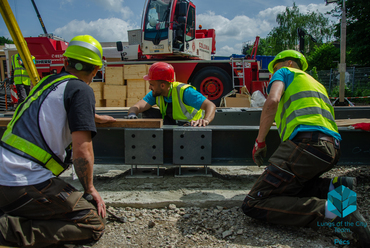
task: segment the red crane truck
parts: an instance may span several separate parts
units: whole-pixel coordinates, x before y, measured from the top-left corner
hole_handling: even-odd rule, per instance
[[[129,37],[129,46],[123,46],[121,42],[117,42],[117,49],[121,54],[121,65],[130,64],[149,64],[155,61],[164,61],[171,64],[174,67],[176,75],[176,80],[184,83],[188,83],[194,86],[204,95],[208,96],[208,99],[219,105],[221,98],[235,88],[245,86],[251,93],[259,89],[266,96],[266,88],[269,82],[259,80],[259,66],[252,54],[252,59],[211,60],[212,56],[216,51],[215,29],[196,29],[196,7],[190,0],[145,0],[141,29],[128,31]],[[254,45],[258,45],[258,36]],[[113,64],[117,67],[117,62]]]

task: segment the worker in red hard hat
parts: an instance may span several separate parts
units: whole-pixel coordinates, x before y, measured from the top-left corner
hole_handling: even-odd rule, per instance
[[[214,119],[216,107],[215,104],[207,99],[191,85],[178,82],[175,81],[175,77],[174,68],[170,64],[163,62],[155,62],[149,69],[149,73],[143,77],[145,80],[149,81],[149,88],[151,91],[141,100],[131,107],[128,112],[128,118],[135,119],[139,113],[143,113],[143,118],[162,118],[165,125],[180,125],[189,124],[192,126],[207,126]],[[159,108],[159,110],[151,107],[156,104]]]

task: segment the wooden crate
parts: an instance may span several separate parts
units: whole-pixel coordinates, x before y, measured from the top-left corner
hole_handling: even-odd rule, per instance
[[[127,97],[126,102],[127,107],[130,107],[137,103],[140,99],[136,98],[128,98]]]
[[[124,79],[142,79],[143,81],[143,76],[147,75],[148,69],[147,65],[143,64],[145,65],[124,65]]]
[[[146,91],[145,89],[146,85],[146,81],[142,79],[130,79],[132,80],[127,80],[127,97],[130,98],[134,98],[141,99],[146,95]]]
[[[104,87],[105,83],[103,82],[92,82],[91,84],[90,82],[90,87],[92,88],[94,92],[95,98],[101,100],[99,99],[104,99],[104,93],[103,95],[104,89]]]
[[[126,107],[126,100],[122,99],[106,99],[106,107]]]
[[[105,78],[106,84],[113,85],[124,85],[124,68],[122,67],[106,67],[105,70]]]
[[[104,99],[96,99],[95,97],[96,102],[95,107],[106,107],[106,100]]]
[[[123,100],[127,98],[127,86],[123,85],[105,85],[104,88],[104,99],[121,99]]]
[[[145,93],[148,94],[151,90],[149,88],[149,84],[150,86],[149,81],[144,81],[146,82],[145,85]]]

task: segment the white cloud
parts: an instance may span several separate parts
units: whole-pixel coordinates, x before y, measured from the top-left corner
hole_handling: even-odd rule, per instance
[[[225,44],[232,44],[236,41],[243,42],[254,42],[256,36],[265,37],[275,24],[276,26],[275,20],[269,21],[264,20],[264,15],[272,15],[267,13],[263,13],[255,18],[250,18],[246,16],[242,15],[237,16],[232,19],[231,20],[220,15],[217,15],[213,12],[209,11],[208,13],[202,14],[197,15],[197,25],[201,24],[203,28],[208,29],[212,28],[216,30],[216,51],[217,55],[221,55],[240,54],[242,47],[241,43],[236,44],[232,47]],[[279,10],[271,10],[272,11],[276,12]]]
[[[94,0],[97,4],[103,7],[109,11],[120,13],[122,14],[122,18],[124,19],[128,19],[133,16],[133,13],[129,7],[125,7],[124,4],[124,0]]]
[[[92,36],[101,42],[112,41],[128,41],[127,29],[128,30],[136,29],[140,27],[135,25],[117,18],[111,18],[107,19],[99,19],[88,23],[84,21],[73,20],[66,25],[60,28],[57,28],[54,32],[54,34],[62,37],[68,41],[74,37],[78,35],[88,34]]]

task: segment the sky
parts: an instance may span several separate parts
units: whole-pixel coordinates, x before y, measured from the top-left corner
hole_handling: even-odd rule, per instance
[[[192,0],[196,7],[196,26],[202,25],[203,29],[216,29],[216,55],[223,56],[228,56],[232,54],[241,54],[243,43],[253,43],[257,35],[264,39],[273,28],[277,26],[276,19],[277,14],[284,11],[286,7],[292,7],[294,1],[302,13],[317,11],[324,13],[334,8],[335,4],[326,5],[324,0],[216,0]],[[102,42],[128,41],[127,30],[138,29],[141,24],[141,18],[144,6],[145,0],[34,0],[48,33],[52,33],[68,41],[77,35],[88,34]],[[7,0],[10,6],[24,37],[34,37],[44,33],[33,6],[31,0]],[[4,21],[0,19],[0,35],[12,39]]]

